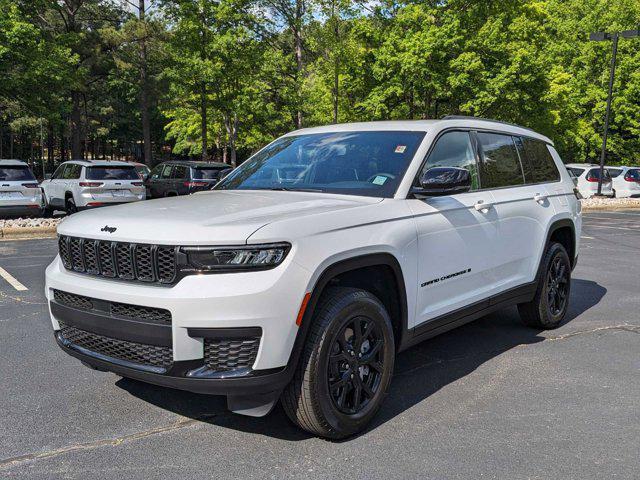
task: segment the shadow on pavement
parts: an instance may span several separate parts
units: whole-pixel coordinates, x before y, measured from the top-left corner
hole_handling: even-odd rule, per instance
[[[400,354],[396,360],[394,377],[384,404],[368,430],[372,430],[417,404],[447,385],[467,375],[487,361],[517,346],[541,342],[545,338],[538,335],[541,331],[521,325],[517,309],[513,307],[492,314],[466,325],[424,342]],[[180,415],[228,428],[292,441],[310,438],[310,435],[294,426],[288,419],[279,405],[271,414],[263,418],[251,418],[233,414],[226,410],[226,397],[204,395],[164,388],[124,378],[115,384],[133,395],[152,404]],[[592,281],[573,278],[570,306],[565,323],[569,322],[600,302],[608,290]]]

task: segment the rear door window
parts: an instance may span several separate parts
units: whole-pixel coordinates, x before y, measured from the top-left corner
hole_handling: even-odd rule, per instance
[[[560,180],[560,174],[546,144],[539,140],[528,138],[523,138],[522,141],[525,153],[523,165],[529,163],[529,168],[524,168],[527,183],[540,183],[555,182]]]
[[[574,176],[578,177],[583,174],[585,170],[580,168],[579,168],[570,167],[566,169],[571,172]]]
[[[89,180],[139,180],[135,167],[111,166],[93,166],[87,168],[86,177]]]
[[[81,174],[82,166],[78,164],[67,164],[63,173],[62,179],[70,180],[79,179]]]
[[[160,175],[160,178],[164,179],[168,179],[171,178],[171,174],[173,167],[173,165],[164,165],[162,168]]]
[[[173,171],[172,178],[177,179],[183,179],[186,177],[187,173],[187,167],[182,165],[176,165]]]
[[[18,165],[14,166],[0,166],[0,181],[34,181],[35,178],[30,169],[26,166],[21,166]]]
[[[437,167],[451,167],[464,168],[470,172],[472,180],[472,191],[479,188],[478,174],[474,149],[472,145],[469,132],[463,131],[452,131],[444,134],[438,139],[428,157],[423,169],[423,173],[432,168]]]
[[[481,159],[480,176],[482,188],[497,188],[513,186],[519,186],[524,184],[524,177],[517,150],[514,141],[510,135],[481,132],[478,132],[477,135],[481,152]]]

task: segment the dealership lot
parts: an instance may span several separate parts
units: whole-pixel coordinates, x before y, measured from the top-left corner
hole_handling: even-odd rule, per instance
[[[585,213],[580,259],[575,270],[569,321],[557,330],[542,332],[522,327],[514,309],[502,311],[414,347],[399,357],[388,398],[368,432],[343,442],[329,442],[308,436],[289,423],[280,407],[263,420],[229,414],[223,397],[209,397],[152,386],[87,369],[55,347],[43,294],[43,270],[55,254],[56,243],[53,239],[0,243],[0,340],[2,388],[0,392],[0,476],[20,478],[126,478],[134,475],[147,478],[259,478],[328,477],[367,478],[600,478],[604,477],[635,478],[639,469],[640,399],[640,211]]]

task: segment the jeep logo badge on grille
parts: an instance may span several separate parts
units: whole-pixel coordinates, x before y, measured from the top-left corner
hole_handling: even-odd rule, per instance
[[[117,229],[117,227],[110,227],[107,225],[106,225],[100,230],[103,232],[114,233]]]

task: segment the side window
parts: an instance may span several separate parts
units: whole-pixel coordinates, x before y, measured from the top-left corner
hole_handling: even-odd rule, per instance
[[[584,171],[584,169],[574,168],[568,168],[568,170],[572,172],[576,177],[579,177]]]
[[[155,179],[159,178],[160,175],[163,168],[163,165],[156,165],[158,166],[154,167],[150,174],[150,178]]]
[[[522,168],[519,159],[515,144],[511,136],[502,134],[478,132],[477,135],[480,146],[482,159],[480,171],[481,183],[483,188],[494,188],[524,185],[524,178]]]
[[[59,179],[64,178],[64,171],[67,166],[67,164],[63,164],[58,167],[52,176],[52,179]]]
[[[611,178],[615,178],[619,176],[622,172],[622,170],[618,169],[607,169],[611,177]]]
[[[176,165],[173,171],[172,178],[177,179],[184,179],[186,175],[187,171],[187,167],[180,165]]]
[[[85,168],[80,165],[74,165],[75,168],[74,169],[72,173],[72,179],[80,179],[83,168]]]
[[[170,165],[164,165],[161,172],[160,177],[160,178],[164,179],[168,179],[171,178],[171,174],[173,166],[174,165],[168,164]]]
[[[546,144],[543,141],[527,138],[522,139],[527,159],[531,166],[533,173],[533,179],[527,178],[527,173],[525,168],[525,176],[528,183],[554,182],[560,180],[560,174]]]
[[[435,167],[453,167],[464,168],[470,172],[472,179],[472,190],[479,189],[478,174],[475,156],[469,133],[464,131],[452,131],[442,135],[437,141],[433,149],[429,155],[423,168],[423,172]]]
[[[63,174],[62,178],[70,180],[79,178],[79,175],[81,170],[81,166],[77,164],[68,164]]]

